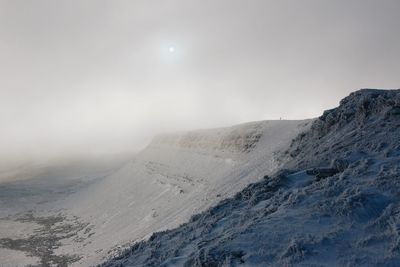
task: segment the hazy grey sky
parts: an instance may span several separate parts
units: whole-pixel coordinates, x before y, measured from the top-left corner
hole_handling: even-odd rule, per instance
[[[18,155],[62,150],[72,151],[81,149],[91,152],[133,150],[143,147],[154,133],[165,131],[222,126],[255,120],[284,118],[297,119],[319,116],[324,109],[334,107],[342,97],[354,90],[365,87],[394,88],[399,87],[400,69],[400,1],[374,0],[313,1],[221,0],[172,0],[112,1],[0,0],[0,101],[1,153]]]

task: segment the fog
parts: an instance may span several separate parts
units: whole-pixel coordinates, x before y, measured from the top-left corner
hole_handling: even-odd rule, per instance
[[[115,1],[42,1],[0,0],[0,159],[51,156],[65,154],[107,154],[133,152],[142,149],[154,135],[162,132],[224,126],[250,121],[269,119],[300,119],[318,116],[326,109],[336,106],[341,98],[358,88],[399,88],[400,67],[400,30],[399,23],[400,1],[318,1],[215,0]]]

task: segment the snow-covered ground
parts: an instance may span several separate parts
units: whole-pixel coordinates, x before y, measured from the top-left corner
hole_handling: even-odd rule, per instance
[[[399,250],[400,200],[400,90],[360,90],[342,100],[338,108],[326,111],[319,119],[300,121],[265,121],[248,123],[231,127],[161,135],[156,137],[146,149],[123,163],[43,165],[2,172],[0,187],[0,261],[4,266],[47,265],[93,266],[115,255],[121,255],[105,262],[105,266],[270,266],[398,266],[400,262]]]
[[[160,136],[156,138],[148,147],[125,166],[96,184],[74,195],[63,205],[81,219],[93,225],[93,236],[80,244],[73,243],[62,248],[65,252],[70,247],[72,253],[83,252],[83,258],[76,264],[84,266],[99,262],[111,248],[123,245],[131,241],[148,237],[152,232],[175,227],[188,220],[190,216],[216,203],[219,199],[229,196],[238,191],[251,182],[259,178],[261,174],[273,172],[278,167],[274,159],[274,153],[287,146],[308,124],[303,121],[263,121],[220,129],[204,130]]]
[[[400,266],[400,260],[400,109],[400,90],[387,91],[381,90],[360,90],[343,99],[339,107],[325,112],[321,117],[312,122],[310,129],[297,136],[287,150],[282,150],[278,159],[282,161],[281,169],[276,173],[248,186],[233,197],[222,201],[215,206],[194,216],[186,223],[175,229],[153,234],[148,241],[137,243],[116,258],[105,263],[104,266],[375,266]]]
[[[52,175],[38,175],[36,179],[27,179],[9,184],[3,182],[3,190],[14,196],[15,203],[8,203],[7,208],[1,210],[3,216],[14,215],[7,218],[8,222],[17,221],[22,229],[33,225],[27,236],[9,238],[5,233],[0,242],[7,250],[11,248],[39,258],[46,262],[66,263],[75,266],[89,266],[99,263],[120,250],[122,246],[149,236],[154,232],[175,227],[189,219],[191,215],[202,211],[224,198],[231,196],[249,184],[278,169],[281,163],[275,160],[280,151],[287,148],[291,141],[300,133],[308,129],[311,121],[289,121],[284,120],[253,122],[231,127],[162,135],[155,138],[147,148],[119,168],[107,169],[108,173],[102,172],[75,177],[71,175],[57,179],[57,183],[45,179],[52,179]],[[31,250],[19,245],[18,241],[28,243],[34,240],[35,245],[47,244],[50,239],[52,246],[50,254],[34,254]],[[9,201],[10,197],[3,197],[3,201]],[[50,232],[50,236],[44,236],[46,231]]]
[[[97,180],[108,175],[121,166],[125,158],[114,157],[110,158],[96,158],[96,160],[84,158],[66,159],[51,161],[39,161],[15,165],[7,168],[2,167],[0,175],[0,267],[33,265],[46,266],[46,263],[53,262],[63,263],[68,262],[68,257],[59,257],[55,259],[52,252],[60,240],[81,228],[86,228],[85,223],[80,222],[69,213],[63,209],[61,203],[72,194],[92,185]],[[60,223],[64,226],[59,227]]]

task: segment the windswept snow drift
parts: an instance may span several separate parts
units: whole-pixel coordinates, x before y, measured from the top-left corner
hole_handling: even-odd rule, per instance
[[[325,112],[322,116],[313,122],[309,130],[297,136],[288,149],[280,153],[281,170],[259,182],[250,185],[230,199],[223,200],[218,205],[194,216],[186,223],[175,229],[153,234],[148,241],[137,242],[118,257],[106,262],[103,266],[306,266],[400,266],[400,90],[360,90],[342,100],[339,107]]]
[[[287,149],[290,142],[301,132],[308,128],[310,121],[283,121],[267,121],[248,123],[232,127],[163,135],[156,137],[150,145],[130,162],[112,174],[79,191],[60,204],[68,213],[78,217],[81,221],[91,223],[87,230],[82,230],[78,235],[64,241],[56,253],[65,254],[76,254],[82,257],[75,265],[86,266],[98,263],[111,255],[125,244],[145,238],[154,232],[171,228],[187,221],[191,215],[202,211],[224,198],[231,196],[262,175],[274,172],[279,166],[276,156],[280,150]]]

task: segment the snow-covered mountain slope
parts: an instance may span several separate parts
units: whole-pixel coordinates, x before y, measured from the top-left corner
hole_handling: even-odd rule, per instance
[[[128,159],[124,157],[119,158],[115,157],[111,157],[90,159],[84,157],[72,159],[59,159],[51,161],[31,162],[19,165],[0,171],[0,223],[2,218],[39,209],[44,209],[52,207],[54,201],[61,201],[73,192],[77,192],[82,188],[89,185],[95,180],[108,175],[121,167],[123,163]],[[0,238],[2,233],[0,230]]]
[[[262,181],[250,185],[233,197],[222,201],[217,205],[192,217],[190,221],[175,229],[153,234],[149,240],[137,243],[116,258],[106,262],[103,266],[374,266],[400,266],[400,94],[400,90],[360,90],[342,100],[339,107],[325,112],[322,116],[313,122],[311,128],[294,139],[289,148],[280,155],[281,163],[279,171],[273,175],[264,177]]]
[[[62,215],[60,210],[62,202],[72,194],[92,185],[95,181],[112,173],[122,165],[131,155],[91,157],[76,156],[72,158],[43,159],[10,165],[4,164],[0,174],[0,266],[4,267],[27,266],[49,266],[50,261],[54,265],[65,266],[69,261],[69,257],[60,256],[56,260],[52,252],[58,245],[58,240],[68,236],[75,231],[71,223],[63,219],[68,215]],[[74,219],[71,215],[69,219]]]
[[[72,195],[58,205],[68,213],[78,217],[81,221],[90,223],[90,225],[71,238],[63,240],[63,245],[55,252],[59,254],[79,255],[80,259],[75,266],[88,266],[99,262],[110,255],[110,251],[130,242],[148,237],[152,232],[172,228],[188,220],[190,216],[215,204],[221,199],[231,196],[249,184],[259,179],[260,175],[275,172],[281,162],[275,161],[279,151],[287,149],[292,139],[309,127],[311,121],[267,121],[248,123],[232,127],[163,135],[156,137],[150,145],[130,162],[117,171]]]

